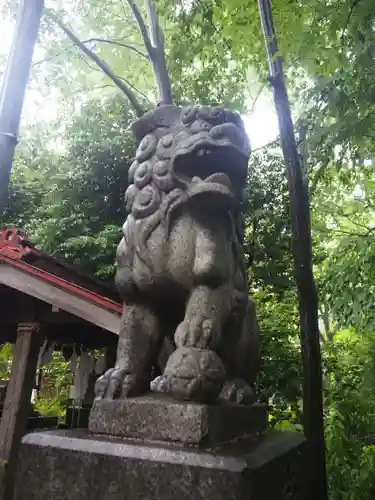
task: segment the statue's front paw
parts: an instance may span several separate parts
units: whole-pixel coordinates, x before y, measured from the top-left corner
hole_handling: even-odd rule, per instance
[[[151,381],[150,386],[150,390],[153,392],[166,393],[170,392],[170,384],[168,380],[165,376],[161,375],[155,378],[155,379]]]
[[[219,400],[221,400],[233,403],[245,405],[250,405],[254,403],[256,399],[256,394],[253,388],[243,380],[239,378],[233,378],[235,379],[230,379],[225,382],[219,397]]]
[[[102,376],[97,379],[95,386],[95,400],[110,399],[114,399],[120,396],[123,380],[124,380],[125,370],[118,368],[114,368],[107,370]]]
[[[123,398],[137,394],[132,393],[142,392],[137,390],[138,387],[136,377],[135,375],[127,373],[125,369],[119,368],[112,368],[97,379],[95,386],[95,400]]]
[[[183,321],[177,328],[175,334],[175,340],[177,345],[186,347],[186,348],[211,349],[217,344],[220,338],[220,330],[211,319],[202,319],[198,316],[193,318],[189,322]]]

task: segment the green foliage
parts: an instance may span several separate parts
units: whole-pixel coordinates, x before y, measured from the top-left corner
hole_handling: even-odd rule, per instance
[[[72,264],[77,264],[105,279],[109,278],[113,275],[115,250],[120,236],[121,227],[126,217],[124,202],[124,194],[127,187],[128,170],[134,154],[132,138],[129,132],[129,126],[134,117],[122,99],[114,98],[104,103],[92,101],[85,105],[68,126],[65,136],[66,151],[54,154],[50,149],[35,157],[35,165],[30,150],[37,154],[35,139],[25,142],[23,148],[18,152],[12,179],[12,194],[2,224],[20,226],[33,237],[33,241],[45,251]]]
[[[85,264],[86,269],[103,277],[111,276],[113,269],[114,254],[120,233],[120,229],[125,219],[124,195],[127,185],[127,177],[133,154],[132,140],[127,128],[134,117],[128,110],[121,99],[115,99],[103,104],[93,101],[84,106],[67,131],[68,153],[60,158],[61,169],[49,179],[51,190],[45,197],[37,215],[38,225],[31,228],[36,241],[47,251],[74,264]],[[92,260],[91,255],[96,255],[96,259]]]
[[[374,430],[375,415],[374,384],[375,358],[375,348],[372,338],[359,338],[354,331],[345,331],[338,334],[334,342],[326,345],[324,352],[325,380],[326,384],[325,397],[327,464],[330,489],[330,499],[335,500],[346,500],[369,499],[373,498],[375,490],[373,471],[375,456],[375,448],[370,443],[370,437]]]
[[[290,96],[299,117],[298,123],[305,127],[307,140],[306,149],[308,156],[307,161],[312,172],[321,174],[332,161],[336,162],[336,148],[340,145],[340,163],[347,158],[370,158],[374,152],[374,98],[372,90],[375,76],[373,62],[375,46],[375,33],[373,29],[375,14],[372,1],[335,0],[331,2],[316,0],[298,1],[274,0],[272,4],[273,16],[278,38],[279,54],[283,57]],[[205,81],[199,79],[201,66],[208,82],[213,78],[220,83],[228,77],[232,103],[249,102],[254,78],[247,78],[255,69],[256,79],[266,83],[267,63],[257,4],[251,0],[244,1],[234,0],[196,0],[177,9],[170,7],[170,2],[165,2],[175,25],[172,48],[173,62],[177,67],[178,82],[198,96]],[[183,70],[181,63],[185,54],[189,57],[188,71]],[[202,53],[201,65],[194,61]]]
[[[251,283],[250,290],[257,305],[258,317],[262,335],[262,366],[258,381],[263,397],[270,404],[271,424],[279,427],[291,423],[299,425],[301,414],[301,375],[298,320],[298,303],[293,276],[291,249],[291,233],[289,211],[289,200],[284,166],[279,148],[276,143],[274,148],[266,148],[255,153],[250,160],[245,209],[246,219],[245,242],[245,252],[248,258]]]
[[[245,105],[246,89],[247,83],[245,66],[238,62],[232,51],[231,42],[216,25],[214,17],[216,7],[200,2],[196,4],[187,12],[180,8],[172,6],[171,2],[165,1],[161,12],[166,16],[172,27],[167,32],[168,64],[177,103],[196,102],[203,104],[217,104],[241,111]]]
[[[372,1],[273,0],[272,7],[290,95],[305,166],[311,182],[312,228],[315,272],[320,297],[325,391],[324,398],[328,475],[332,500],[361,500],[374,497],[374,448],[369,438],[374,430],[374,342],[375,320],[373,304],[375,282],[374,241],[375,190],[373,166],[374,149],[375,11]],[[107,279],[112,278],[115,249],[125,217],[123,194],[127,184],[127,172],[134,152],[128,126],[134,117],[123,97],[103,73],[93,66],[46,16],[41,31],[37,64],[33,68],[31,86],[36,86],[46,102],[55,102],[47,118],[37,117],[38,125],[25,127],[13,170],[10,203],[0,224],[17,225],[28,231],[38,245],[52,254]],[[264,398],[270,402],[271,425],[281,429],[301,429],[301,365],[300,361],[298,305],[293,276],[288,193],[280,149],[277,143],[254,153],[250,165],[247,189],[245,247],[251,281],[250,290],[256,302],[263,336],[263,361],[259,382]],[[159,6],[166,39],[167,60],[176,102],[220,103],[237,110],[248,109],[254,79],[266,86],[267,66],[256,1],[196,0],[187,4],[164,0]],[[83,39],[98,37],[130,44],[140,44],[140,37],[125,2],[92,0],[50,1],[49,6]],[[143,102],[154,101],[155,89],[149,63],[134,51],[115,44],[94,42],[92,46],[116,74],[139,89]],[[64,406],[67,388],[62,386],[62,402],[52,395],[37,404],[45,413],[59,414]],[[64,367],[51,364],[51,385],[64,376]],[[364,195],[360,198],[352,196],[359,185]]]
[[[373,172],[367,166],[353,166],[349,164],[339,172],[332,166],[326,171],[325,178],[317,184],[312,200],[313,216],[313,230],[315,253],[321,258],[316,260],[316,269],[321,299],[330,309],[331,320],[340,328],[353,327],[359,332],[374,332],[374,321],[372,299],[375,282],[373,272],[374,224],[374,209],[373,202],[375,193],[374,189]]]
[[[292,292],[285,293],[282,300],[269,288],[265,288],[261,291],[256,292],[253,297],[257,304],[258,318],[262,334],[262,365],[258,381],[262,396],[270,405],[270,421],[273,426],[279,426],[286,422],[297,425],[301,425],[301,406],[302,388],[301,363],[299,345],[297,299],[296,294]]]
[[[252,155],[249,166],[249,172],[246,193],[245,213],[246,217],[245,244],[245,252],[248,257],[251,268],[252,287],[255,291],[260,287],[270,287],[277,297],[281,298],[284,292],[289,290],[294,286],[292,274],[291,233],[289,210],[289,198],[284,165],[279,148],[265,148]]]
[[[11,367],[13,352],[13,345],[11,344],[5,344],[0,347],[0,380],[9,380],[10,373],[11,371]]]
[[[69,390],[70,386],[73,382],[73,375],[69,370],[69,363],[63,359],[60,353],[54,352],[51,362],[46,366],[41,367],[43,371],[43,392],[37,399],[35,405],[36,410],[43,416],[54,416],[63,417],[66,411],[69,395]]]
[[[45,130],[40,130],[36,127],[30,127],[24,137],[17,149],[15,158],[13,164],[11,181],[9,191],[9,200],[4,212],[0,217],[0,224],[11,226],[15,225],[26,229],[30,223],[34,222],[36,214],[48,190],[44,181],[57,171],[58,163],[58,157],[49,146],[45,136]],[[52,136],[52,129],[51,133],[50,140]]]
[[[375,289],[375,257],[374,253],[375,247],[375,242],[372,236],[366,237],[349,237],[343,238],[338,246],[327,261],[324,287],[328,302],[331,306],[331,312],[337,324],[345,327],[354,327],[361,332],[370,332],[375,330],[375,318],[373,308],[373,300]]]

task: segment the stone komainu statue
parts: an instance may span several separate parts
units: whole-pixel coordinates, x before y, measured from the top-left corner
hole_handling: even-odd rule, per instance
[[[255,397],[253,385],[258,367],[260,342],[254,304],[248,297],[247,273],[242,249],[243,229],[241,206],[250,149],[240,116],[222,108],[195,106],[182,109],[174,106],[162,106],[144,116],[133,124],[133,133],[139,144],[135,160],[129,171],[129,186],[126,192],[127,219],[123,227],[123,238],[118,247],[116,283],[124,303],[116,365],[102,376],[96,383],[96,399],[132,397],[150,391],[170,393],[174,398],[213,404],[218,398],[250,405]],[[165,363],[159,360],[168,340],[173,349]],[[161,365],[163,370],[153,380],[153,367]]]

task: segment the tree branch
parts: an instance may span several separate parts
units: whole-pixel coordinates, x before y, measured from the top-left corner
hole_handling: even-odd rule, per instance
[[[152,67],[158,90],[160,102],[164,104],[173,104],[171,86],[166,64],[164,46],[164,40],[162,31],[160,27],[155,4],[150,0],[146,0],[146,7],[149,23],[149,33],[140,11],[134,0],[127,0],[137,24],[152,65]]]
[[[250,108],[250,113],[252,114],[254,113],[256,104],[261,95],[266,87],[268,87],[269,81],[265,82],[261,85],[260,86],[256,95],[252,103],[251,110]]]
[[[84,54],[96,63],[99,67],[127,97],[132,105],[138,117],[142,116],[145,112],[145,111],[138,101],[137,97],[133,91],[125,82],[115,75],[106,62],[102,60],[99,56],[85,46],[69,28],[52,12],[46,9],[46,15],[52,19],[62,30],[75,45],[81,49]]]
[[[338,217],[342,217],[346,218],[349,222],[355,226],[359,227],[361,229],[365,229],[370,232],[370,233],[374,231],[374,228],[370,228],[369,229],[368,224],[364,224],[360,222],[357,220],[352,220],[354,219],[350,216],[355,214],[348,213],[350,214],[345,213],[344,209],[339,207],[338,208]]]
[[[252,115],[254,113],[256,104],[261,95],[265,89],[269,87],[270,82],[268,78],[267,80],[262,83],[259,88],[252,103],[251,107],[249,111]],[[288,71],[299,59],[300,58],[295,58],[286,66],[285,71]]]
[[[130,82],[124,78],[122,77],[117,77],[124,82],[131,88],[137,92],[139,94],[146,100],[150,103],[152,102],[150,100],[145,93],[140,90],[134,85]]]
[[[351,17],[356,6],[359,4],[360,0],[354,0],[349,11],[347,19],[345,24],[343,28],[343,31],[341,37],[341,42],[343,42],[345,34],[346,31],[350,21]]]
[[[135,0],[127,0],[138,26],[143,41],[148,54],[152,61],[153,48],[149,37],[147,28],[145,24],[141,13],[134,1]]]
[[[148,60],[149,60],[149,56],[135,46],[131,44],[128,44],[120,42],[114,40],[110,40],[101,38],[91,38],[80,42],[84,44],[85,44],[93,42],[104,43],[116,45],[118,46],[127,48],[134,51],[140,55]]]
[[[54,59],[54,56],[49,56],[45,58],[37,61],[32,64],[32,68],[36,67],[44,63],[45,62],[47,62]]]
[[[146,9],[149,27],[151,45],[155,48],[159,48],[159,38],[157,16],[156,8],[155,4],[153,4],[151,0],[145,0]]]
[[[116,77],[123,81],[128,86],[139,94],[146,100],[150,103],[151,103],[150,99],[148,98],[146,94],[145,94],[134,85],[123,77],[116,75]],[[94,66],[89,63],[83,55],[80,55],[81,60],[88,66],[91,70],[101,72],[101,69]]]
[[[251,152],[254,153],[254,152],[269,148],[270,147],[280,147],[280,142],[279,144],[280,138],[279,134],[276,138],[267,143],[252,150]]]
[[[101,85],[93,87],[89,89],[89,92],[91,92],[102,89],[111,87],[112,88],[114,87],[109,83],[107,84]],[[71,92],[75,95],[82,93],[87,93],[87,89],[83,89],[81,88]]]
[[[369,229],[367,233],[358,233],[337,229],[322,228],[318,228],[314,230],[314,232],[319,233],[324,233],[328,234],[335,233],[344,235],[348,236],[359,237],[369,237],[373,231],[374,230]]]

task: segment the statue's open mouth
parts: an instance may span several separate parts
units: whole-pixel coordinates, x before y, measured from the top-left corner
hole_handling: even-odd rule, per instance
[[[173,168],[175,176],[187,185],[191,183],[193,178],[199,178],[207,184],[206,188],[209,190],[209,184],[224,184],[229,194],[233,186],[243,183],[246,178],[247,170],[247,158],[229,141],[216,141],[207,134],[197,134],[198,136],[191,136],[189,140],[183,141],[175,151],[173,159]],[[226,175],[219,178],[210,178],[218,173]]]
[[[188,193],[189,197],[197,196],[201,194],[208,193],[214,193],[218,194],[222,196],[233,198],[232,187],[231,181],[227,175],[223,173],[214,173],[203,179],[197,176],[192,178],[191,182],[189,186]]]

